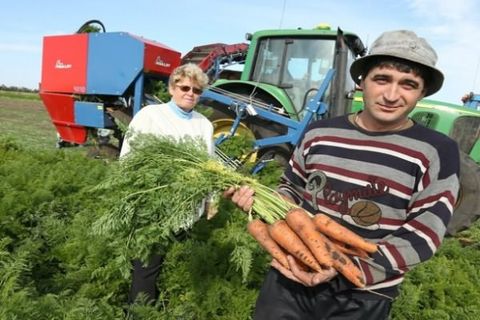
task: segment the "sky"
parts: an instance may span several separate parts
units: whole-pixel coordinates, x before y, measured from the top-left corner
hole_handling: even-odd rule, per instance
[[[427,39],[436,50],[439,58],[437,66],[445,75],[444,88],[429,98],[459,104],[461,95],[470,92],[480,93],[480,1],[472,0],[279,0],[209,0],[203,1],[189,0],[175,1],[153,0],[94,0],[71,1],[49,0],[3,1],[0,11],[0,85],[24,87],[37,90],[41,76],[42,42],[44,36],[74,34],[84,22],[93,19],[100,20],[105,26],[107,32],[123,31],[162,43],[185,54],[195,46],[218,42],[227,43],[245,42],[245,34],[264,29],[291,28],[312,28],[320,23],[327,23],[332,27],[356,33],[368,47],[384,31],[408,29]]]

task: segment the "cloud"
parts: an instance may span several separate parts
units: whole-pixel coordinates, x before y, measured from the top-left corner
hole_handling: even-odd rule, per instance
[[[450,21],[457,20],[462,20],[470,14],[475,10],[475,0],[454,0],[456,1],[448,0],[407,0],[408,3],[411,9],[413,9],[415,14],[425,18],[432,17],[441,18],[439,23],[443,23],[441,20],[445,19]]]

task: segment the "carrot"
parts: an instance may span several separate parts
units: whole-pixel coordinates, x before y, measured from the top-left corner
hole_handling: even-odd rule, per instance
[[[308,247],[316,259],[322,266],[329,267],[333,265],[331,254],[332,245],[331,244],[326,237],[317,230],[309,214],[304,209],[296,208],[288,211],[285,219],[287,223],[292,229]]]
[[[285,220],[278,220],[270,225],[268,229],[271,237],[284,249],[290,254],[312,269],[316,271],[321,271],[322,269],[320,265],[306,245],[302,241],[294,231],[290,228]]]
[[[297,258],[295,257],[292,258],[294,259],[296,263],[298,268],[303,271],[306,272],[311,272],[312,269],[304,263]]]
[[[286,254],[282,248],[273,240],[268,231],[268,225],[257,218],[248,223],[247,228],[248,231],[259,244],[274,258],[283,266],[288,269],[290,269]]]
[[[334,268],[344,276],[348,280],[358,287],[362,288],[365,287],[365,281],[361,271],[353,262],[351,259],[340,251],[335,250],[332,252],[333,264]]]
[[[368,258],[369,254],[365,251],[362,249],[355,247],[353,247],[347,244],[334,239],[328,239],[331,241],[336,249],[344,253],[344,254],[356,256],[363,258]]]
[[[331,238],[347,244],[353,247],[359,248],[369,253],[373,253],[377,251],[377,245],[364,239],[347,228],[336,222],[325,214],[319,213],[314,216],[313,219],[314,223],[320,232]]]

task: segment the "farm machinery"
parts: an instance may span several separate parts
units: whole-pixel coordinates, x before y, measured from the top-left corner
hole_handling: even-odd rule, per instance
[[[202,96],[200,102],[211,110],[210,119],[214,125],[217,146],[232,137],[242,135],[250,137],[253,142],[252,150],[256,163],[254,171],[261,170],[265,163],[274,160],[286,164],[303,131],[311,121],[357,111],[363,107],[362,97],[348,73],[350,65],[356,58],[365,54],[366,50],[360,38],[353,33],[333,30],[326,25],[311,29],[265,30],[246,35],[250,45],[241,44],[219,49],[220,44],[196,47],[182,59],[179,53],[163,45],[127,34],[75,34],[64,39],[83,39],[88,63],[84,63],[83,83],[78,84],[66,79],[74,74],[66,75],[66,68],[54,69],[58,61],[65,65],[75,65],[61,55],[48,54],[50,42],[63,41],[63,36],[45,37],[44,44],[41,96],[62,139],[79,144],[85,143],[88,132],[106,128],[113,130],[121,141],[121,132],[116,124],[121,115],[127,115],[126,123],[144,104],[151,103],[142,91],[142,85],[148,77],[166,79],[173,68],[181,63],[192,62],[202,65],[202,61],[208,60],[203,69],[218,78],[220,64],[245,61],[240,77],[215,80]],[[457,141],[462,152],[461,161],[461,189],[454,216],[448,230],[451,235],[467,227],[480,216],[480,138],[480,112],[478,108],[478,95],[473,95],[463,106],[425,99],[420,102],[410,116],[419,123],[450,136]],[[123,54],[124,48],[110,38],[119,40],[121,36],[129,42],[135,42],[136,52],[125,54],[125,60],[116,61],[111,58]],[[90,65],[104,55],[108,68],[100,64]],[[135,70],[125,75],[124,64]],[[120,78],[123,86],[111,88]],[[147,51],[155,53],[147,57]],[[161,64],[155,67],[155,60]]]
[[[161,102],[157,97],[146,93],[146,88],[159,81],[165,83],[173,70],[182,63],[181,53],[161,43],[123,32],[105,32],[103,25],[97,20],[91,20],[84,24],[74,35],[45,36],[43,40],[42,73],[39,93],[57,131],[59,147],[70,145],[84,145],[91,137],[95,142],[102,143],[106,146],[110,136],[114,136],[121,142],[124,130],[132,118],[144,105]],[[195,47],[185,59],[199,64],[205,72],[218,77],[220,66],[233,63],[241,58],[248,46],[244,44],[229,45],[217,43],[207,46]],[[104,32],[83,32],[86,28],[99,23]],[[119,146],[110,145],[118,152]]]
[[[463,96],[462,99],[463,102],[465,107],[472,108],[470,109],[480,110],[480,94],[475,94],[472,92],[471,92]]]
[[[85,144],[89,134],[97,135],[99,129],[115,129],[115,118],[130,119],[142,107],[145,78],[152,76],[167,78],[174,68],[180,65],[180,53],[162,44],[121,32],[110,33],[102,32],[83,33],[79,32],[72,35],[48,36],[43,38],[42,77],[40,87],[40,96],[56,128],[60,143]],[[120,136],[120,131],[114,130],[116,136]]]

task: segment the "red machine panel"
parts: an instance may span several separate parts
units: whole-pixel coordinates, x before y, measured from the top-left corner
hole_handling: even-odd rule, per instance
[[[80,144],[85,143],[87,138],[87,130],[85,127],[75,124],[74,115],[74,99],[73,95],[40,92],[40,95],[45,106],[60,137],[65,141]]]
[[[141,41],[143,42],[145,47],[144,58],[144,69],[145,73],[159,74],[164,77],[168,77],[175,68],[180,65],[181,61],[181,53],[162,44],[161,43],[137,37]]]
[[[86,92],[88,40],[88,33],[80,34],[56,36],[50,36],[44,37],[43,44],[42,71],[42,76],[41,83],[42,91],[73,93],[84,93]]]

